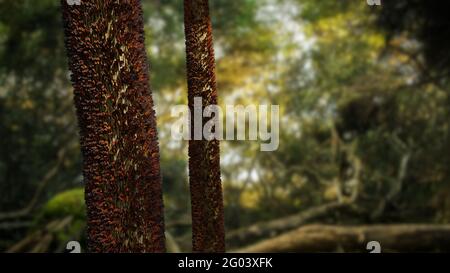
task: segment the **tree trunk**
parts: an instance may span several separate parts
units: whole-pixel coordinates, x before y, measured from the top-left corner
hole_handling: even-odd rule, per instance
[[[348,227],[344,226],[310,225],[268,240],[237,250],[237,252],[254,252],[258,253],[273,252],[343,252],[370,252],[365,248],[370,241],[376,241],[380,243],[381,248],[381,252],[411,252],[434,251],[450,251],[450,225],[399,224],[401,225],[386,225],[352,226]]]
[[[75,1],[62,0],[63,19],[65,28],[66,45],[74,92],[74,97],[80,130],[84,180],[86,185],[85,194],[87,209],[87,234],[89,252],[164,252],[165,248],[162,193],[156,123],[151,94],[149,87],[148,68],[144,42],[142,10],[140,0],[82,0],[78,6]]]
[[[194,136],[194,98],[201,98],[203,110],[207,105],[217,105],[217,94],[215,78],[214,55],[212,40],[212,30],[209,12],[208,0],[184,0],[184,14],[186,44],[188,87],[188,102],[191,112],[191,139],[189,143],[189,171],[192,212],[193,252],[225,252],[224,233],[223,202],[220,173],[219,140],[208,141],[202,137],[196,140]],[[206,124],[204,118],[202,124]]]

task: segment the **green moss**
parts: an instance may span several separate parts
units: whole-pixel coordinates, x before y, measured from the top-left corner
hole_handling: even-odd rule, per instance
[[[45,219],[52,219],[70,216],[70,215],[74,217],[74,219],[80,220],[84,220],[86,214],[85,209],[84,192],[84,188],[78,188],[70,190],[58,194],[47,202],[43,209],[42,216]]]
[[[56,232],[54,235],[56,240],[53,244],[58,245],[64,244],[69,241],[74,240],[84,241],[83,235],[83,231],[86,225],[86,213],[84,195],[84,188],[78,188],[70,190],[58,194],[48,201],[44,206],[41,212],[37,218],[37,228],[41,228],[50,222],[55,220],[59,220],[71,216],[73,221],[65,228]]]

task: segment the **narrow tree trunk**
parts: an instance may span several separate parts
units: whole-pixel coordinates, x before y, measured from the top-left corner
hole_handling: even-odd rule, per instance
[[[215,78],[214,55],[212,39],[212,30],[209,12],[208,0],[185,0],[184,4],[187,63],[188,85],[188,103],[191,110],[191,135],[192,139],[189,143],[189,170],[192,212],[193,252],[221,252],[225,251],[224,235],[223,202],[220,174],[219,140],[194,140],[193,131],[194,97],[201,97],[203,107],[217,104],[217,94]],[[202,120],[204,125],[206,120]]]
[[[273,253],[278,252],[353,252],[371,252],[367,248],[367,244],[372,241],[380,242],[381,252],[411,252],[434,251],[450,251],[450,225],[399,224],[396,225],[343,226],[309,225],[268,240],[238,250],[238,252],[253,252],[260,253],[269,252]]]
[[[87,206],[88,226],[87,231],[89,252],[165,252],[162,193],[156,125],[153,103],[148,83],[148,68],[144,44],[142,11],[140,0],[82,0],[80,5],[69,5],[66,0],[62,0],[62,7],[68,57],[74,91],[74,97],[80,129],[84,179],[86,184],[85,195]]]

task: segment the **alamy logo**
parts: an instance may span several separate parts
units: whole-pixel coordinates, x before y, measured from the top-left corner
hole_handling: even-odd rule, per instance
[[[66,246],[66,250],[70,251],[68,252],[71,253],[81,253],[81,246],[79,242],[77,241],[71,241],[69,242],[68,242]]]
[[[381,4],[381,0],[367,0],[367,4],[370,6],[375,6],[373,5],[380,6]]]
[[[81,5],[81,0],[67,0],[67,4],[71,6],[76,5]]]
[[[171,135],[174,140],[241,140],[245,140],[248,134],[248,140],[255,141],[259,139],[262,141],[260,151],[274,151],[278,149],[279,143],[279,105],[271,105],[270,110],[267,105],[261,105],[258,107],[254,105],[249,105],[245,107],[241,105],[227,105],[224,112],[219,105],[210,105],[203,107],[201,97],[194,97],[193,114],[188,106],[184,105],[180,105],[174,106],[171,110],[171,117],[178,117],[178,120],[171,126]],[[223,117],[226,116],[226,134],[224,134]],[[248,123],[248,132],[246,130]]]
[[[370,251],[370,253],[381,253],[381,244],[377,241],[371,241],[367,243],[366,249]]]

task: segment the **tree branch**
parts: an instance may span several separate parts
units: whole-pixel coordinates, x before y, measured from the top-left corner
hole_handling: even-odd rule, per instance
[[[64,158],[67,151],[66,146],[58,151],[57,156],[57,161],[53,167],[45,174],[37,188],[32,198],[28,204],[23,208],[15,211],[7,212],[0,213],[0,221],[14,218],[18,218],[26,216],[32,211],[38,202],[40,197],[44,191],[45,188],[51,180],[51,179],[55,177],[64,161]]]

